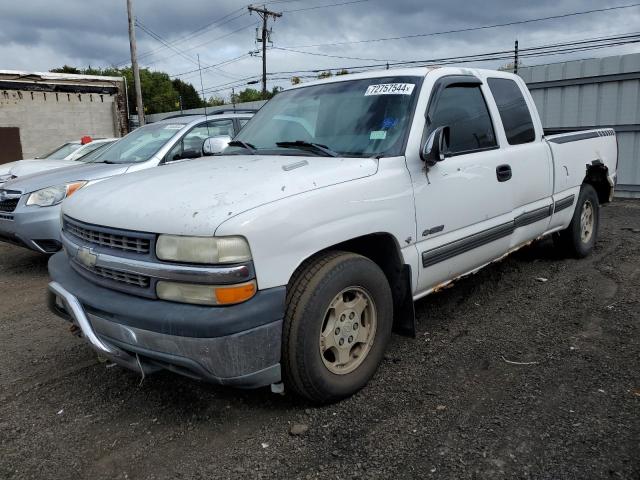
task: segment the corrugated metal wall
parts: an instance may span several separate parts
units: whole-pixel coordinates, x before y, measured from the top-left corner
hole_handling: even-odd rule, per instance
[[[599,127],[611,127],[616,130],[619,148],[618,184],[617,191],[621,196],[640,196],[640,54],[625,55],[520,68],[518,73],[528,85],[541,116],[544,128],[561,131],[584,129]]]

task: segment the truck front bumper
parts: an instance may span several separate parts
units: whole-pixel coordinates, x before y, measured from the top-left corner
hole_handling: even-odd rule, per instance
[[[165,369],[196,379],[244,388],[255,388],[281,382],[280,355],[285,293],[284,287],[261,291],[252,299],[242,304],[228,307],[207,307],[147,299],[113,291],[87,282],[70,267],[66,255],[60,253],[50,258],[49,269],[52,280],[49,286],[49,306],[54,313],[78,326],[92,348],[115,363],[144,375]]]
[[[20,203],[14,212],[0,212],[0,240],[20,246],[42,253],[51,254],[61,249],[60,238],[60,205],[45,207],[26,206],[22,205],[24,199],[20,199]]]

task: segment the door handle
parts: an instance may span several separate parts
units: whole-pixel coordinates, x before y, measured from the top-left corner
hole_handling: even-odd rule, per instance
[[[512,177],[512,171],[510,165],[506,164],[504,164],[496,167],[496,175],[499,182],[504,182],[510,180]]]

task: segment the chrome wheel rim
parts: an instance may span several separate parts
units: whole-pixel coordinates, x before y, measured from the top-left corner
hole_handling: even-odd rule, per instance
[[[593,234],[595,222],[595,213],[593,205],[591,201],[587,200],[582,207],[580,221],[581,237],[582,243],[588,243],[590,240]]]
[[[331,373],[342,375],[352,372],[362,364],[370,351],[374,340],[377,326],[377,314],[375,304],[367,291],[359,287],[348,287],[336,295],[330,304],[325,314],[319,340],[320,355],[325,366]]]

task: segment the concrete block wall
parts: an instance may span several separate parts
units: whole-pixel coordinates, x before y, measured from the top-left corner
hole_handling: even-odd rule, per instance
[[[0,127],[19,127],[23,158],[31,158],[44,154],[67,141],[78,140],[85,135],[96,137],[116,137],[121,135],[117,119],[116,96],[110,94],[64,93],[12,90],[0,91]]]

